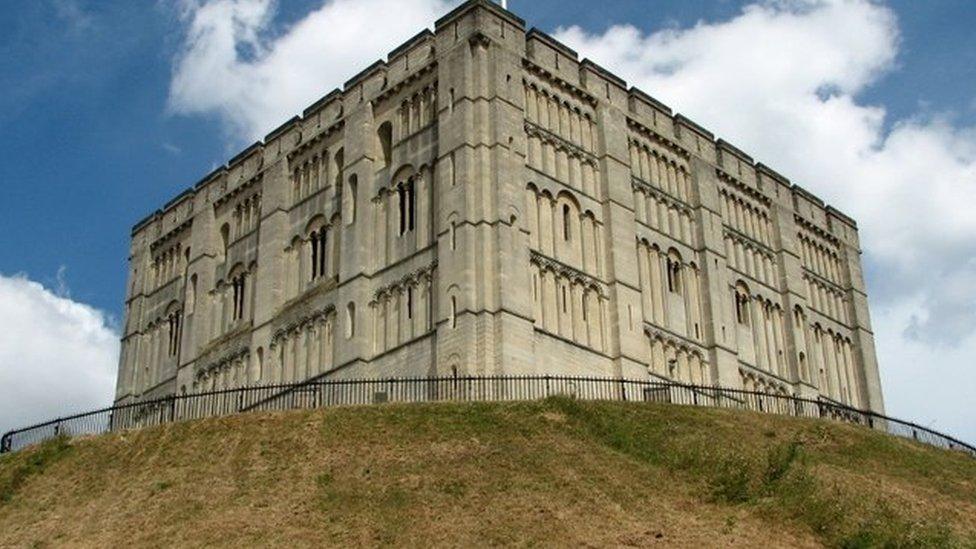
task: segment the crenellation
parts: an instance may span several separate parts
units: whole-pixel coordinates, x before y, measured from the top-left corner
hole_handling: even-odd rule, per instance
[[[289,120],[270,132],[265,136],[263,141],[266,147],[270,148],[273,144],[277,145],[276,150],[280,155],[281,151],[281,147],[277,140],[281,137],[288,133],[301,128],[302,118],[300,115],[295,115]]]
[[[537,67],[549,74],[551,78],[568,86],[580,88],[579,58],[576,52],[549,35],[534,27],[526,33],[525,40],[526,57]]]
[[[434,54],[435,34],[429,29],[424,29],[391,51],[387,55],[387,64],[390,80],[394,82],[401,81],[417,67],[429,60]]]
[[[335,88],[314,102],[303,110],[301,118],[304,123],[308,123],[314,120],[314,127],[318,128],[331,125],[331,123],[341,118],[343,112],[342,103],[343,92],[340,88]]]
[[[544,373],[666,379],[823,398],[881,411],[883,407],[854,221],[695,123],[543,33],[488,0],[470,0],[407,41],[244,151],[133,227],[117,400],[128,402],[185,391],[329,378]]]
[[[742,164],[749,166],[753,166],[755,162],[752,157],[723,139],[719,138],[716,142],[717,153],[716,160],[719,165],[725,169],[725,171],[734,174],[739,172]]]
[[[716,163],[717,153],[714,143],[715,139],[715,135],[680,113],[673,116],[673,122],[675,130],[675,138],[687,150],[709,162]]]

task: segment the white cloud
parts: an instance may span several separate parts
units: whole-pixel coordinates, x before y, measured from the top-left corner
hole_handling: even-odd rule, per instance
[[[941,348],[935,353],[931,346],[919,340],[903,337],[904,327],[923,305],[916,301],[908,300],[893,306],[877,306],[872,309],[876,339],[880,342],[877,349],[885,397],[890,414],[951,435],[971,444],[976,443],[976,419],[972,411],[971,401],[976,392],[976,376],[972,372],[973,359],[976,355],[976,334],[960,337],[954,346]]]
[[[885,107],[859,102],[859,94],[896,67],[900,42],[897,19],[892,10],[874,1],[780,0],[750,5],[732,19],[646,34],[631,26],[615,26],[595,35],[577,27],[557,30],[559,39],[758,158],[858,220],[876,326],[876,336],[889,412],[912,417],[930,417],[937,408],[943,424],[966,430],[965,436],[976,440],[976,417],[962,404],[971,396],[974,376],[969,365],[976,356],[976,217],[971,209],[976,190],[976,129],[955,127],[948,116],[924,115],[887,124]],[[942,399],[943,407],[930,406],[930,399]]]
[[[103,312],[55,293],[23,276],[0,276],[0,387],[4,388],[0,406],[0,432],[69,414],[107,406],[112,403],[119,348],[118,335]]]
[[[75,0],[54,0],[53,4],[55,15],[60,19],[68,24],[68,31],[79,34],[92,29],[95,25],[95,18],[89,13]]]
[[[176,62],[169,97],[170,110],[180,114],[205,114],[218,116],[236,140],[256,140],[359,72],[375,59],[384,58],[388,52],[444,14],[454,2],[447,0],[331,0],[287,29],[277,29],[274,24],[275,3],[271,0],[215,0],[205,3],[185,3],[182,16],[188,25],[185,44]]]
[[[900,41],[897,17],[891,9],[869,0],[760,0],[731,19],[646,34],[633,26],[615,26],[597,34],[575,27],[556,31],[559,39],[705,126],[859,220],[889,412],[909,417],[930,418],[937,410],[942,426],[976,425],[976,418],[961,404],[953,411],[947,403],[965,403],[974,378],[966,363],[976,358],[976,296],[976,218],[971,209],[976,190],[976,129],[956,127],[950,117],[931,113],[930,106],[913,118],[889,121],[883,104],[864,104],[859,95],[896,67]],[[186,43],[176,62],[170,93],[170,108],[177,113],[216,115],[236,141],[258,138],[446,12],[451,2],[444,0],[331,0],[287,28],[277,28],[271,0],[215,0],[185,3]],[[926,387],[926,399],[939,398],[945,407],[927,406],[925,399],[911,396],[920,387]],[[962,434],[976,441],[975,426]]]

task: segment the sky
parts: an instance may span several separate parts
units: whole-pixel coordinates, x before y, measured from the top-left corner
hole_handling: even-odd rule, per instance
[[[435,20],[458,2],[439,0],[38,0],[8,4],[0,21],[0,303],[0,430],[111,403],[114,385],[131,226],[253,142]],[[510,0],[509,9],[552,35],[857,219],[887,412],[976,443],[976,251],[976,32],[976,2],[965,0],[910,1],[802,0],[606,0],[595,2]]]

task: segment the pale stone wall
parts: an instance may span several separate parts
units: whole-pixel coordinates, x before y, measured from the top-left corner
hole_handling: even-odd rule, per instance
[[[380,377],[437,375],[554,374],[659,378],[827,398],[883,412],[855,222],[775,172],[596,65],[487,1],[470,1],[326,96],[134,227],[117,400],[126,401],[188,391],[329,377]]]

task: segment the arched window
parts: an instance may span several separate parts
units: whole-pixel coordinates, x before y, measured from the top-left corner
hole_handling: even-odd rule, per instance
[[[326,227],[322,227],[317,230],[311,231],[309,235],[309,249],[311,269],[311,280],[315,280],[325,276],[327,263],[327,231]]]
[[[414,180],[411,178],[397,186],[398,205],[399,217],[399,235],[403,235],[407,232],[411,231],[415,228],[416,210],[416,197]]]
[[[344,179],[344,149],[340,147],[334,156],[334,159],[336,171],[335,183],[338,189],[341,186]]]
[[[256,354],[256,361],[255,376],[256,380],[261,380],[264,375],[264,352],[263,347],[258,347]]]
[[[319,251],[318,253],[319,267],[318,271],[320,276],[324,276],[326,274],[327,256],[327,244],[328,232],[326,227],[322,227],[319,231]]]
[[[311,260],[311,280],[315,280],[319,275],[319,236],[318,231],[313,231],[309,237],[309,245]]]
[[[168,334],[168,356],[176,356],[178,352],[180,343],[182,319],[181,311],[175,310],[168,314],[167,318]]]
[[[388,167],[391,163],[392,133],[392,123],[388,121],[382,123],[379,127],[377,133],[382,162],[384,167]]]
[[[681,294],[681,272],[682,266],[680,256],[677,256],[675,252],[672,252],[667,259],[667,283],[669,291],[677,294]]]
[[[407,290],[407,315],[408,319],[413,319],[414,300],[413,297],[413,287],[408,285]]]
[[[735,309],[736,319],[739,324],[745,325],[749,325],[749,319],[748,306],[750,298],[747,288],[744,285],[740,284],[736,286],[735,293]]]
[[[563,219],[563,241],[569,241],[571,237],[570,220],[570,214],[571,210],[568,204],[564,204],[562,209]]]
[[[406,191],[404,185],[397,185],[398,211],[398,235],[403,235],[406,231],[406,216],[407,218]]]
[[[409,179],[407,185],[408,218],[408,230],[414,230],[415,226],[416,212],[416,201],[415,184],[413,179]]]
[[[224,223],[220,229],[220,233],[222,248],[221,247],[223,257],[226,257],[229,245],[230,235],[230,226],[228,223]]]
[[[246,272],[243,272],[232,279],[233,297],[233,307],[232,320],[237,321],[243,319],[245,306],[245,290]]]
[[[450,319],[450,324],[451,328],[457,328],[457,313],[458,309],[457,304],[457,296],[451,296]]]
[[[355,306],[354,302],[348,302],[346,309],[346,318],[345,335],[346,339],[352,338],[355,334]]]

